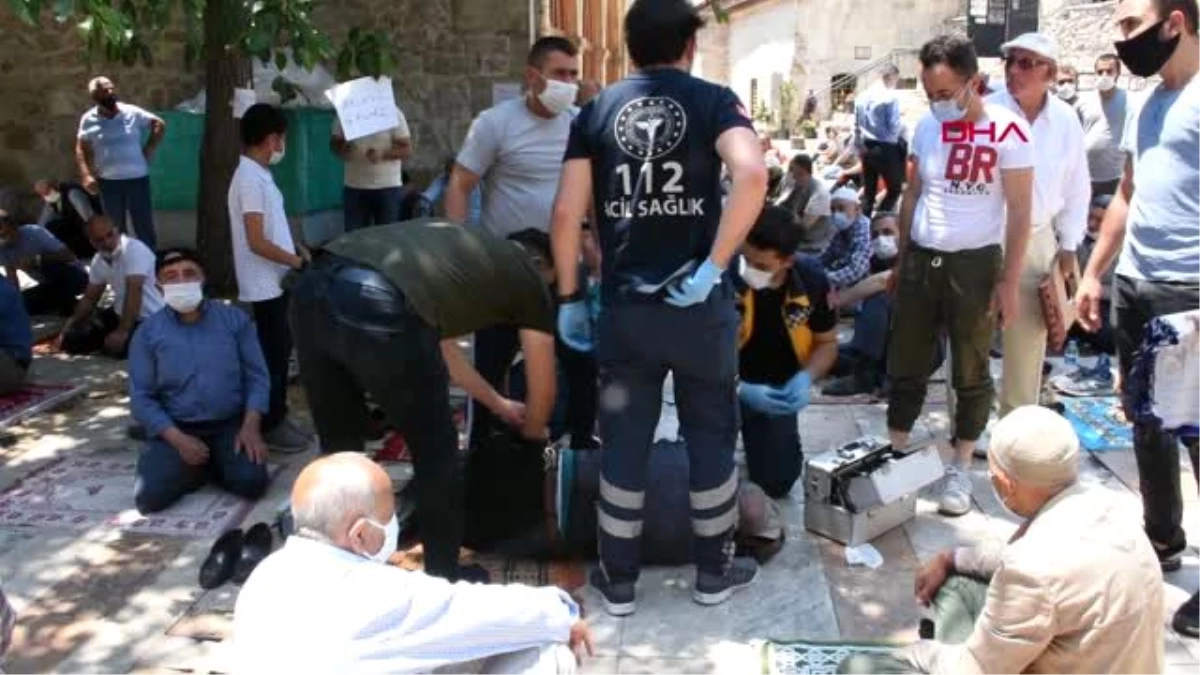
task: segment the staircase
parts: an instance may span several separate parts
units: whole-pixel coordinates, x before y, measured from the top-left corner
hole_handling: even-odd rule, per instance
[[[911,56],[916,54],[919,50],[915,48],[896,48],[869,62],[854,72],[845,74],[831,81],[829,85],[813,90],[819,100],[831,91],[847,84],[855,82],[867,74],[874,72],[886,65],[899,65],[899,59],[903,56]]]

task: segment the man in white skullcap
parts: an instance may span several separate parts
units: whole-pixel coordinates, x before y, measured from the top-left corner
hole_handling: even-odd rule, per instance
[[[819,257],[834,290],[839,291],[849,288],[866,277],[869,271],[871,253],[870,220],[862,212],[857,191],[849,187],[835,189],[831,195],[831,212],[830,221],[833,226],[833,235]]]
[[[988,456],[990,478],[997,501],[1023,522],[1006,545],[989,544],[943,551],[916,574],[916,599],[932,611],[934,639],[926,639],[886,656],[852,657],[841,665],[840,672],[998,673],[1039,672],[1070,673],[1162,672],[1164,663],[1162,579],[1155,554],[1142,533],[1136,507],[1126,499],[1079,484],[1079,442],[1069,422],[1044,407],[1026,406],[1015,409],[995,426]]]

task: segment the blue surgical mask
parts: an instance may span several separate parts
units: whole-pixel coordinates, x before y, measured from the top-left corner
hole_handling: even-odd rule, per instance
[[[958,102],[959,93],[947,100],[941,101],[931,101],[930,106],[931,112],[938,121],[943,123],[959,121],[963,119],[967,112],[967,107]]]
[[[852,222],[846,213],[842,212],[834,212],[831,216],[831,221],[838,230],[843,230],[851,224]]]

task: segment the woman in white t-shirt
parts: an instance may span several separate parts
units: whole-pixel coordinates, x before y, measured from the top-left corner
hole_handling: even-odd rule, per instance
[[[897,271],[888,282],[896,298],[890,340],[888,425],[892,444],[899,449],[907,445],[909,434],[923,406],[929,375],[928,366],[943,335],[950,339],[952,379],[957,401],[953,422],[955,454],[949,465],[939,510],[948,515],[962,515],[970,509],[971,481],[967,471],[976,441],[986,426],[995,392],[989,370],[989,348],[994,329],[1016,315],[1019,274],[1030,229],[1033,158],[1029,125],[1007,109],[989,104],[978,95],[978,61],[969,39],[942,35],[925,44],[920,51],[922,81],[930,100],[930,112],[916,126],[910,149],[911,175],[902,200]]]

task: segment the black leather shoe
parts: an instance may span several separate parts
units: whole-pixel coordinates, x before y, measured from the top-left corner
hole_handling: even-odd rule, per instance
[[[272,552],[273,540],[269,525],[265,523],[258,523],[248,530],[243,538],[240,556],[237,561],[232,577],[234,583],[241,584],[245,582],[258,564]]]
[[[207,590],[215,588],[229,580],[232,576],[242,552],[243,538],[243,533],[241,529],[235,529],[226,532],[219,537],[213,545],[201,568],[199,578],[200,586]]]
[[[1193,594],[1190,599],[1178,609],[1173,618],[1172,627],[1178,633],[1187,637],[1194,638],[1200,637],[1200,629],[1198,625],[1200,621],[1200,594]]]

